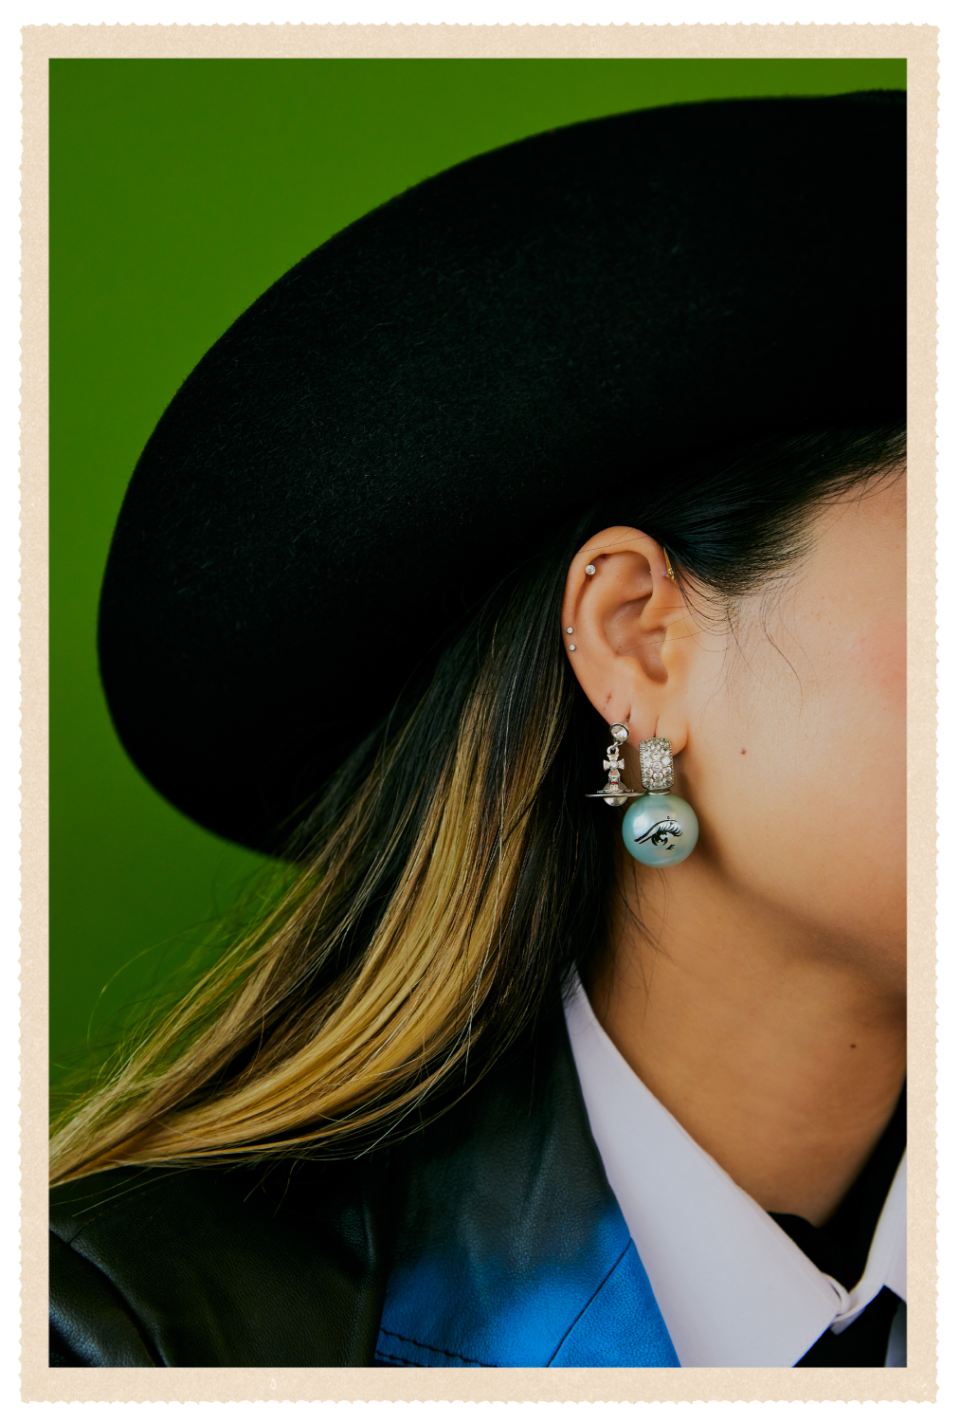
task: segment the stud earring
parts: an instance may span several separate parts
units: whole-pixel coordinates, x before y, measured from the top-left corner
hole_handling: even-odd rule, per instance
[[[669,739],[656,737],[641,742],[639,746],[642,784],[647,792],[632,805],[623,820],[622,833],[624,844],[631,855],[640,862],[655,867],[667,867],[685,860],[695,847],[699,837],[699,825],[697,817],[691,806],[682,798],[669,792],[674,782],[673,756]]]
[[[595,574],[596,570],[595,566],[592,563],[587,566],[585,570],[586,574],[592,576]]]

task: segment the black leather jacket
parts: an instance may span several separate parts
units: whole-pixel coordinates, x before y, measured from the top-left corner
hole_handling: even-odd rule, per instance
[[[481,1081],[464,1100],[414,1137],[356,1160],[226,1168],[118,1170],[54,1190],[51,1245],[51,1364],[63,1366],[678,1366],[676,1355],[592,1139],[562,1017]]]

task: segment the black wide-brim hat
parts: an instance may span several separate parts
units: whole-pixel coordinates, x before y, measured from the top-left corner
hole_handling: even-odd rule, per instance
[[[402,194],[325,243],[275,283],[207,353],[168,406],[137,464],[114,534],[102,593],[99,640],[102,677],[115,728],[136,766],[173,805],[217,833],[259,849],[275,847],[279,829],[386,713],[418,660],[545,535],[622,481],[667,478],[679,455],[793,431],[889,422],[905,411],[905,95],[885,92],[836,97],[728,100],[622,114],[545,133],[468,161]]]

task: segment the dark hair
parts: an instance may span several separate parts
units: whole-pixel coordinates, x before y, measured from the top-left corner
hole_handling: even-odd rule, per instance
[[[598,529],[618,523],[641,529],[663,545],[687,594],[695,584],[729,611],[735,599],[785,573],[805,550],[812,510],[898,472],[906,455],[904,427],[802,433],[638,473],[636,485],[606,494],[572,523],[554,530],[472,610],[433,667],[341,766],[291,844],[296,881],[258,926],[215,966],[159,1032],[64,1124],[54,1145],[57,1178],[70,1178],[119,1164],[297,1152],[307,1146],[351,1151],[420,1124],[424,1107],[439,1110],[511,1045],[533,1030],[571,972],[605,940],[615,884],[614,817],[602,817],[583,795],[597,777],[598,719],[577,686],[557,632],[567,569],[578,548]]]

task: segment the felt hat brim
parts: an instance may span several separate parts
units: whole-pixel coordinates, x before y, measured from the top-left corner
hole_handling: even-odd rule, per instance
[[[605,486],[657,477],[683,454],[790,431],[889,421],[905,412],[905,96],[878,92],[844,97],[730,100],[622,114],[546,133],[468,161],[402,194],[325,243],[274,284],[208,352],[166,409],[135,470],[113,538],[101,599],[99,641],[102,678],[117,732],[134,762],[161,794],[208,829],[257,849],[276,848],[281,827],[388,709],[415,664],[551,528],[590,506]]]

